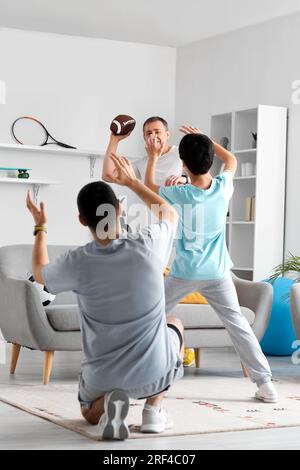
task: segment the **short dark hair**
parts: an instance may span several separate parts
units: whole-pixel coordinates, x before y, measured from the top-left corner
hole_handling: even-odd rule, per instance
[[[170,130],[169,129],[168,122],[164,119],[162,117],[156,116],[152,116],[145,121],[143,125],[143,132],[144,130],[146,125],[154,122],[159,121],[164,125],[166,131]]]
[[[192,174],[197,175],[202,175],[208,173],[213,163],[214,157],[214,145],[211,139],[205,135],[201,134],[189,134],[184,136],[180,143],[179,148],[179,154],[181,159]]]
[[[96,215],[98,207],[104,204],[113,206],[117,212],[119,205],[119,201],[111,187],[107,184],[105,182],[97,181],[88,184],[81,189],[78,195],[77,200],[77,204],[79,213],[87,224],[90,229],[96,230],[98,223],[107,215],[100,216]]]

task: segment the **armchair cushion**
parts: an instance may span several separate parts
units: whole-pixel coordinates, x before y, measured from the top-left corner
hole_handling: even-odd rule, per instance
[[[208,303],[206,299],[199,293],[197,292],[195,292],[188,295],[179,302],[182,304],[196,304],[200,305],[202,304],[207,305]]]
[[[183,323],[185,328],[196,329],[218,329],[225,328],[217,315],[214,311],[209,305],[183,304],[179,304],[171,311],[176,317],[180,318]],[[248,321],[251,326],[254,324],[255,318],[255,313],[251,310],[245,307],[241,307],[241,311]]]
[[[71,331],[80,331],[79,311],[77,305],[62,305],[52,306],[52,305],[45,308],[46,315],[50,324],[54,330],[62,332]]]
[[[198,292],[194,292],[194,293],[189,294],[179,302],[182,304],[208,304],[207,300]],[[165,278],[166,277],[168,276],[170,272],[170,268],[168,267],[166,267],[164,274]]]

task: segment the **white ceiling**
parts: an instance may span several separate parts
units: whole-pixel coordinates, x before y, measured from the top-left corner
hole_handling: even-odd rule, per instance
[[[0,27],[4,27],[107,39],[177,47],[209,37],[235,30],[282,16],[288,15],[300,10],[300,0],[0,0]]]

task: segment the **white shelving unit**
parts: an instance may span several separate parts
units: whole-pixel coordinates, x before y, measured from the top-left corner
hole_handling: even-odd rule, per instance
[[[284,244],[285,187],[287,128],[287,108],[261,105],[257,108],[232,112],[211,117],[211,136],[218,144],[223,137],[228,137],[230,144],[230,149],[235,155],[238,161],[238,168],[234,180],[235,191],[229,209],[229,219],[226,225],[226,233],[229,252],[234,264],[233,272],[239,277],[251,280],[260,280],[268,278],[272,274],[274,267],[283,262]],[[255,220],[246,221],[246,198],[255,196]],[[252,175],[242,176],[242,167],[243,163],[251,163],[254,171]],[[222,171],[222,164],[216,157],[212,172],[216,175]],[[254,149],[252,132],[257,133],[257,143]]]

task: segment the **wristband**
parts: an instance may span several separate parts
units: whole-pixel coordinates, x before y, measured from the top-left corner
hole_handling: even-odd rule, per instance
[[[47,227],[45,226],[40,226],[36,225],[35,227],[34,225],[34,230],[33,235],[36,236],[38,232],[44,231],[43,232],[47,233]]]

